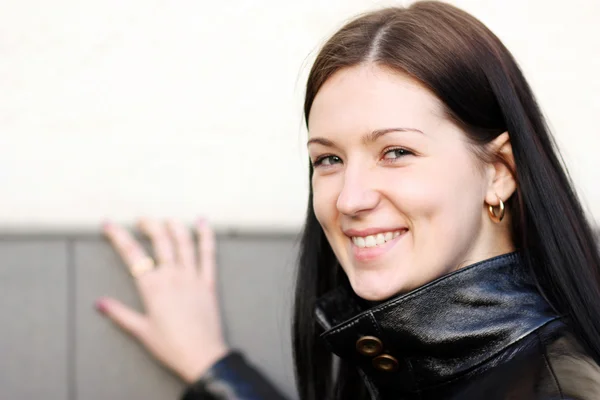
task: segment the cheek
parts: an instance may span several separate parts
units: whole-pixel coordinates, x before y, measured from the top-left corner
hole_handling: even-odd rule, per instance
[[[436,243],[440,241],[448,242],[448,237],[453,237],[461,231],[465,234],[465,228],[473,225],[479,218],[484,196],[483,181],[482,175],[476,168],[471,159],[464,155],[460,157],[456,156],[448,157],[444,160],[431,160],[408,173],[395,190],[394,196],[398,209],[406,213],[415,235],[415,244]]]

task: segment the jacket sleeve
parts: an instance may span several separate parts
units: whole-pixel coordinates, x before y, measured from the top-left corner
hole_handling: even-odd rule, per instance
[[[235,351],[228,354],[216,363],[196,382],[188,387],[183,395],[182,400],[287,400],[262,374],[247,362],[240,352]]]

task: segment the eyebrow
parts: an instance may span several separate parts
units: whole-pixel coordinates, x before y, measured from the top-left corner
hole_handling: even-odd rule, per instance
[[[395,132],[416,132],[422,134],[424,133],[418,129],[410,128],[387,128],[375,130],[365,135],[362,139],[363,143],[368,144],[372,143],[376,141],[381,137],[388,133]],[[331,147],[335,147],[335,143],[330,140],[319,137],[315,137],[317,138],[312,138],[307,142],[307,146],[313,143]]]

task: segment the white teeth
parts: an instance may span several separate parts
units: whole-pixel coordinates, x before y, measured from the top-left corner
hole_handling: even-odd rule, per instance
[[[374,247],[377,243],[375,237],[371,235],[370,235],[366,237],[365,240],[366,247]]]
[[[384,243],[397,237],[401,234],[401,231],[397,231],[393,232],[380,233],[375,235],[371,235],[364,237],[352,237],[352,240],[355,245],[360,248],[370,247],[374,247],[379,245],[383,245]]]

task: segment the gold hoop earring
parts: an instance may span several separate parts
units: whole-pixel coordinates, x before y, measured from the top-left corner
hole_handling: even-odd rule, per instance
[[[496,214],[494,210],[494,206],[490,205],[489,205],[488,209],[488,213],[491,220],[495,223],[500,223],[504,217],[505,213],[505,207],[504,203],[501,198],[497,195],[496,195],[499,201],[499,215],[496,215]]]

